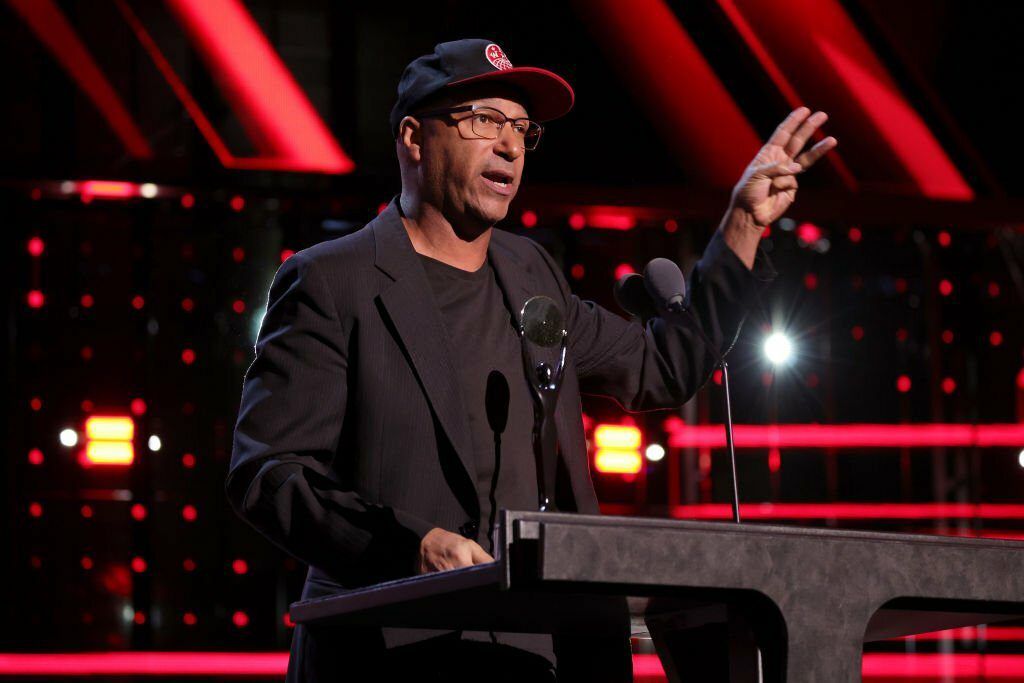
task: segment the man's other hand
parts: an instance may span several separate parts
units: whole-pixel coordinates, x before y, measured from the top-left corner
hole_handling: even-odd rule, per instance
[[[483,549],[479,544],[460,535],[438,528],[433,528],[421,540],[416,573],[423,574],[436,571],[442,571],[491,562],[495,559]]]

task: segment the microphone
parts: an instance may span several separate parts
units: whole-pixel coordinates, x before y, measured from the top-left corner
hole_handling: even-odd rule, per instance
[[[726,419],[725,423],[727,446],[730,458],[733,498],[732,503],[734,523],[741,523],[739,499],[729,384],[728,365],[716,345],[709,339],[700,323],[685,304],[686,285],[685,278],[677,264],[673,261],[665,258],[657,258],[650,261],[644,268],[643,280],[647,291],[656,306],[677,319],[686,317],[717,360],[717,365],[722,369],[725,398]]]
[[[629,273],[618,280],[613,289],[614,297],[619,306],[628,313],[639,318],[644,322],[658,314],[653,301],[647,291],[644,281],[644,277],[636,273]]]

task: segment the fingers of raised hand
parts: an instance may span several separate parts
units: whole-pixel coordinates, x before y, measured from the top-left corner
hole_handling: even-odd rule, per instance
[[[796,157],[816,130],[828,120],[828,115],[821,111],[817,111],[805,119],[791,137],[785,146],[786,153],[791,157]]]
[[[800,127],[803,122],[811,114],[810,109],[801,106],[791,112],[778,126],[768,140],[766,144],[774,144],[786,148],[792,136]]]
[[[804,168],[798,163],[787,159],[776,163],[764,165],[756,169],[754,175],[764,178],[769,178],[773,179],[787,175],[791,176],[796,173],[800,172]]]
[[[772,187],[779,191],[792,190],[796,190],[798,187],[798,182],[795,175],[789,174],[776,176],[772,180]]]
[[[837,146],[838,142],[836,138],[829,136],[815,144],[812,148],[797,157],[796,160],[805,169],[811,166],[829,151]]]

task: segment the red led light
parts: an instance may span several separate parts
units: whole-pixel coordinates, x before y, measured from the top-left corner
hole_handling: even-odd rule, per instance
[[[770,237],[771,235],[771,227],[769,226],[765,226],[761,233],[761,239],[766,239]]]
[[[851,242],[856,243],[860,243],[862,239],[862,232],[860,228],[856,227],[851,227],[848,231],[848,238]]]
[[[905,342],[908,338],[908,332],[905,328],[901,327],[896,330],[896,336],[897,340],[901,342]]]
[[[907,290],[907,283],[906,279],[902,278],[897,278],[894,282],[894,286],[897,293],[904,294]]]
[[[781,451],[777,448],[773,448],[769,450],[768,463],[769,471],[776,474],[781,468]]]
[[[616,280],[620,279],[625,276],[636,272],[634,268],[631,264],[627,263],[621,263],[617,265],[614,271],[614,276]]]
[[[79,183],[78,189],[83,202],[88,203],[92,198],[97,197],[111,199],[125,199],[137,196],[139,192],[139,188],[135,183],[116,181],[90,180]]]
[[[43,513],[43,507],[40,503],[36,502],[30,502],[28,509],[30,516],[37,518],[41,517]]]
[[[195,203],[195,199],[193,195],[189,193],[187,193],[182,196],[180,201],[182,207],[186,209],[190,209],[194,207]]]
[[[377,210],[377,214],[379,215],[385,211],[388,205],[388,203],[387,202],[383,202],[378,205]]]
[[[1016,383],[1018,388],[1024,390],[1024,367],[1017,373]]]
[[[911,380],[907,375],[902,375],[898,377],[896,385],[899,392],[906,393],[910,391],[912,384]]]
[[[992,298],[996,298],[1000,296],[1001,290],[999,285],[996,281],[992,281],[988,283],[987,288],[988,295]]]
[[[236,212],[239,212],[243,210],[245,205],[245,201],[243,197],[237,195],[232,197],[230,201],[230,208]]]
[[[950,246],[952,240],[951,235],[948,231],[943,230],[938,233],[937,238],[938,244],[943,247],[946,247]]]
[[[131,401],[130,406],[130,410],[132,414],[136,416],[140,416],[144,415],[147,411],[147,404],[142,398],[136,398]]]
[[[586,220],[582,213],[576,212],[569,216],[568,222],[570,227],[575,230],[582,230],[586,224]]]
[[[182,465],[186,468],[190,469],[195,467],[196,461],[196,457],[191,453],[185,453],[182,457]]]
[[[183,506],[181,514],[183,518],[186,522],[194,522],[197,518],[197,509],[192,505],[188,504]]]
[[[83,556],[80,561],[82,569],[87,571],[92,569],[94,567],[94,563],[93,559],[88,556]]]
[[[1000,331],[996,330],[990,333],[989,340],[990,344],[994,347],[997,347],[1001,345],[1003,341],[1003,335]]]
[[[147,564],[145,560],[141,557],[136,556],[132,558],[131,563],[131,568],[133,572],[137,573],[141,573],[145,572],[147,568]]]
[[[87,361],[92,360],[94,353],[92,347],[86,346],[81,348],[80,353],[82,360]]]
[[[244,559],[238,558],[232,562],[232,569],[235,574],[242,575],[246,574],[248,571],[248,567],[247,563]]]
[[[571,277],[577,280],[581,280],[585,274],[585,267],[581,264],[577,263],[572,265],[570,272]]]
[[[521,214],[521,224],[526,228],[532,228],[536,226],[538,222],[538,217],[535,211],[527,210]]]
[[[948,296],[952,293],[954,288],[952,282],[946,279],[942,279],[939,284],[939,291],[942,296]]]
[[[948,395],[952,394],[956,389],[957,384],[954,379],[950,377],[947,377],[942,380],[942,390]]]
[[[941,336],[943,343],[948,344],[952,344],[954,340],[954,334],[951,330],[947,329],[942,332]]]
[[[186,312],[191,312],[194,308],[194,302],[191,298],[185,297],[187,298],[182,299],[181,305],[182,309]]]
[[[26,298],[27,304],[30,308],[39,309],[45,304],[45,295],[39,290],[30,290],[27,294]]]
[[[232,304],[232,310],[237,314],[241,314],[245,311],[246,307],[245,302],[240,299],[235,299]]]
[[[38,397],[33,397],[30,401],[30,409],[37,412],[41,410],[42,406],[42,400]]]
[[[851,330],[851,334],[852,338],[856,341],[861,341],[864,337],[865,332],[863,327],[859,325],[855,325]]]
[[[673,219],[667,219],[664,223],[664,227],[665,231],[671,234],[677,232],[678,228],[678,222]]]
[[[295,622],[291,618],[289,612],[285,612],[283,616],[282,620],[285,626],[289,628],[294,628]]]
[[[39,201],[42,197],[42,192],[41,188],[35,187],[30,191],[30,196],[33,201]]]
[[[712,377],[712,381],[717,385],[722,386],[723,376],[721,369],[716,369],[713,373]]]
[[[806,273],[804,276],[803,281],[805,288],[812,291],[817,289],[818,285],[818,276],[814,273]]]
[[[245,612],[241,611],[236,611],[232,616],[232,621],[235,626],[239,628],[243,628],[249,625],[249,617]]]
[[[141,310],[145,304],[145,299],[141,295],[137,295],[133,297],[131,303],[132,307],[137,310]]]
[[[80,404],[80,408],[83,412],[88,413],[92,412],[94,408],[94,404],[91,400],[85,399]]]
[[[280,260],[282,264],[290,257],[295,254],[295,251],[290,249],[285,249],[280,252]]]
[[[193,572],[196,568],[196,564],[194,560],[190,558],[185,558],[183,561],[183,567],[184,571],[189,572]]]
[[[27,247],[28,253],[35,258],[41,256],[45,249],[45,243],[41,238],[34,236],[28,240]]]
[[[821,239],[823,234],[821,229],[813,223],[807,222],[803,222],[798,225],[795,232],[798,240],[811,245]]]
[[[245,257],[245,250],[241,247],[235,247],[232,251],[232,259],[237,263],[244,261]]]
[[[91,308],[94,304],[94,297],[90,294],[86,293],[81,296],[80,301],[80,305],[84,308]]]
[[[182,618],[183,623],[188,626],[194,626],[197,622],[197,618],[195,614],[191,612],[185,612]]]
[[[138,625],[142,625],[146,623],[146,616],[144,612],[140,611],[135,611],[133,619],[134,623]]]
[[[80,509],[80,513],[82,517],[88,519],[92,518],[94,514],[94,510],[91,506],[86,504],[87,505],[82,505]]]
[[[44,455],[41,450],[37,448],[32,448],[28,453],[28,461],[31,465],[38,466],[43,464],[44,460]]]
[[[636,219],[631,210],[615,207],[604,207],[590,211],[585,222],[595,228],[618,230],[630,230],[634,228],[636,224]]]
[[[135,503],[137,504],[132,505],[130,512],[132,517],[137,521],[141,521],[145,519],[147,515],[147,511],[145,506],[139,503]]]
[[[196,359],[196,355],[194,350],[186,348],[182,351],[181,356],[181,361],[187,365],[190,365],[194,363]]]

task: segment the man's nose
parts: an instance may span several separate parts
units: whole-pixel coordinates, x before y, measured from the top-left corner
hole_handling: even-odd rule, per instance
[[[497,154],[509,160],[514,160],[524,154],[525,150],[524,141],[522,137],[516,133],[511,125],[506,123],[500,130],[494,149]]]

